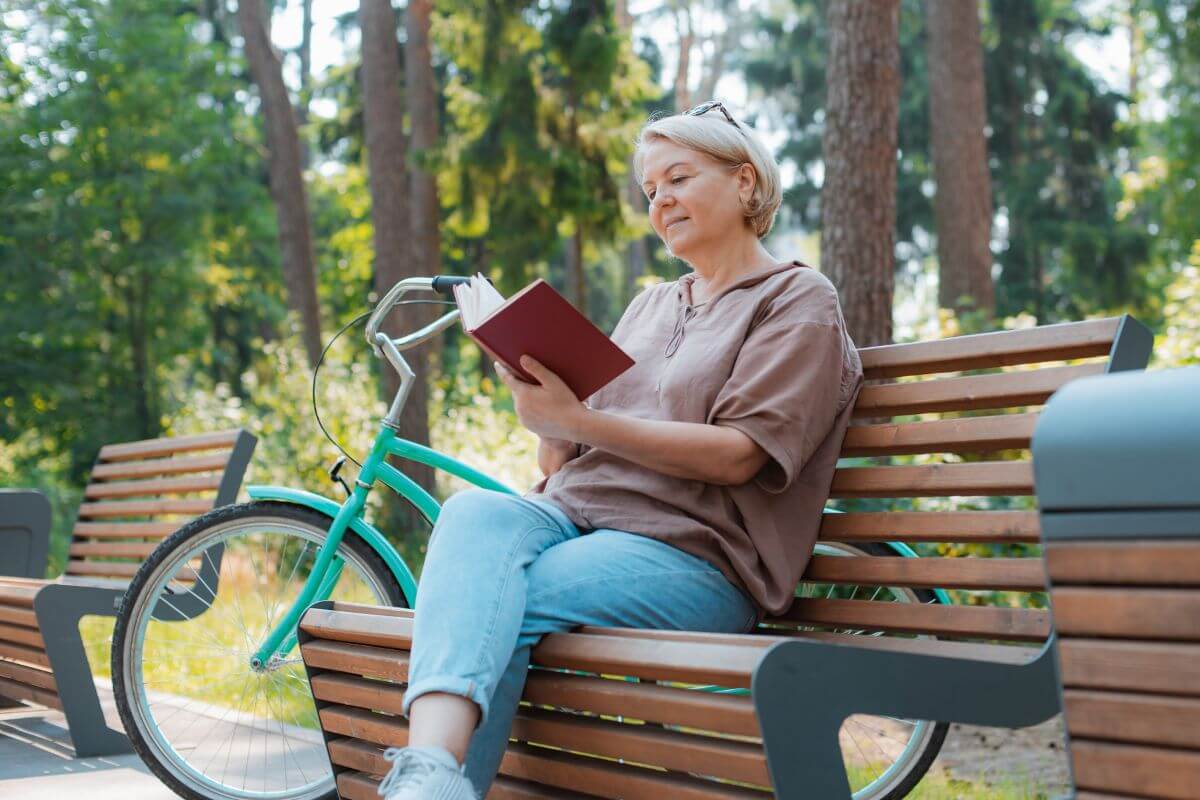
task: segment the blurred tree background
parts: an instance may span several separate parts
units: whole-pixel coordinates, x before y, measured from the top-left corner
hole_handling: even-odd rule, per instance
[[[0,485],[43,487],[55,502],[55,566],[60,565],[79,490],[101,443],[245,425],[263,439],[249,478],[335,493],[323,473],[337,453],[315,427],[308,398],[317,348],[404,275],[486,273],[506,295],[543,276],[608,331],[639,288],[687,272],[653,237],[629,167],[634,137],[647,117],[722,95],[764,134],[785,165],[787,204],[767,245],[779,256],[803,258],[835,278],[844,298],[864,292],[857,338],[863,344],[1134,312],[1160,334],[1157,365],[1200,363],[1200,0],[963,0],[955,16],[934,0],[894,0],[892,18],[867,30],[842,4],[795,0],[421,0],[315,4],[310,0],[0,0]],[[524,489],[535,481],[534,437],[517,426],[509,399],[474,346],[454,329],[413,356],[423,380],[403,431]],[[393,383],[353,327],[329,352],[316,390],[323,419],[350,453],[366,449]],[[885,156],[857,167],[884,176],[869,199],[846,194],[854,176],[830,169],[856,112],[870,107]],[[845,53],[829,53],[830,29],[888,46],[891,79],[862,85]],[[823,215],[884,208],[879,223],[856,226],[854,247],[822,230]],[[423,540],[400,509],[379,505],[382,526],[418,561]],[[429,319],[435,308],[395,315],[394,332]],[[416,475],[443,496],[458,486]],[[962,203],[938,204],[938,183]]]

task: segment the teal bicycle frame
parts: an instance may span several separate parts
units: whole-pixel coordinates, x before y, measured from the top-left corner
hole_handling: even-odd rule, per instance
[[[339,507],[335,502],[311,493],[279,487],[249,486],[248,492],[252,499],[288,502],[313,508],[333,517],[326,541],[317,553],[312,570],[293,605],[252,656],[251,665],[256,668],[287,656],[296,645],[298,623],[302,614],[313,603],[328,599],[339,579],[343,562],[335,554],[348,530],[361,537],[380,555],[396,577],[410,605],[415,597],[416,582],[408,566],[382,534],[362,518],[367,498],[375,483],[380,482],[412,503],[430,523],[436,522],[441,507],[436,500],[418,484],[386,460],[391,455],[424,464],[457,476],[479,487],[516,495],[513,489],[460,461],[430,448],[399,437],[393,429],[385,425],[381,429],[368,456],[364,461],[350,496]]]
[[[413,504],[431,524],[436,522],[441,505],[417,483],[387,462],[388,456],[396,456],[443,470],[482,488],[516,495],[513,489],[454,458],[397,436],[398,421],[415,376],[399,351],[429,340],[459,319],[456,309],[420,330],[395,340],[378,330],[383,320],[406,292],[417,290],[445,292],[451,283],[462,279],[432,278],[408,278],[396,284],[378,304],[367,325],[367,340],[400,374],[401,386],[347,499],[339,505],[333,500],[305,491],[281,487],[251,486],[247,489],[251,499],[291,503],[311,508],[332,518],[326,541],[317,553],[311,573],[291,607],[250,658],[255,670],[284,658],[296,647],[299,618],[314,603],[328,599],[338,581],[344,563],[335,555],[347,531],[360,537],[383,559],[396,578],[410,606],[416,597],[416,581],[409,567],[382,534],[363,518],[367,498],[379,481]],[[902,543],[889,543],[899,556],[919,557],[910,547]],[[941,589],[935,590],[941,603],[950,603],[950,597]]]

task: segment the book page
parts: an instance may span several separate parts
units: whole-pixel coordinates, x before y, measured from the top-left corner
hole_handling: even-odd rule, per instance
[[[481,273],[477,273],[468,284],[460,284],[453,287],[455,298],[460,310],[464,327],[468,330],[473,329],[479,322],[505,303],[504,298]]]

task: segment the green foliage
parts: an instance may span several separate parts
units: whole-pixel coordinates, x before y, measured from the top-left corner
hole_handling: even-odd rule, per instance
[[[1150,243],[1144,226],[1115,218],[1123,190],[1116,176],[1121,154],[1134,140],[1116,121],[1121,96],[1105,88],[1072,54],[1068,44],[1072,38],[1098,33],[1076,3],[1066,0],[993,0],[981,3],[985,10],[983,37],[993,195],[999,223],[993,237],[1002,245],[994,256],[1001,269],[997,283],[998,317],[1028,312],[1042,322],[1075,319],[1101,311],[1154,308],[1154,283],[1144,279]],[[747,81],[765,95],[789,134],[780,155],[797,166],[797,176],[786,201],[802,223],[818,228],[827,33],[823,6],[794,0],[760,13],[754,47],[748,53],[744,68]],[[919,272],[921,261],[932,254],[933,217],[924,10],[920,0],[902,0],[900,34],[902,84],[898,125],[897,264]]]
[[[6,310],[0,318],[0,337],[8,349],[0,366],[0,396],[20,399],[0,409],[0,436],[10,438],[35,425],[59,449],[70,451],[72,474],[79,477],[101,443],[155,435],[161,424],[163,389],[159,367],[185,351],[203,366],[210,330],[221,340],[231,332],[210,308],[237,309],[227,296],[244,292],[253,279],[240,273],[245,257],[269,260],[268,252],[246,253],[253,217],[244,207],[259,201],[260,188],[246,171],[243,145],[231,136],[238,110],[224,101],[233,94],[226,55],[196,40],[191,13],[148,0],[46,2],[33,3],[23,25],[0,31],[5,49],[20,41],[25,55],[19,76],[10,67],[0,72],[0,96],[7,107],[0,123],[0,215],[6,221],[0,233],[0,297]]]

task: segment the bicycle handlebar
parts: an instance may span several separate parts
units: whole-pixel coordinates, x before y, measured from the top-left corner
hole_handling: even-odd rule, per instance
[[[460,312],[456,309],[447,313],[432,323],[418,330],[396,339],[391,339],[378,331],[387,314],[398,304],[403,296],[412,291],[431,291],[450,296],[454,285],[469,282],[470,278],[458,276],[437,276],[432,278],[426,277],[415,277],[403,279],[393,286],[379,302],[369,318],[366,328],[366,338],[378,357],[384,355],[384,338],[399,352],[426,341],[447,328],[451,324],[458,319]]]

